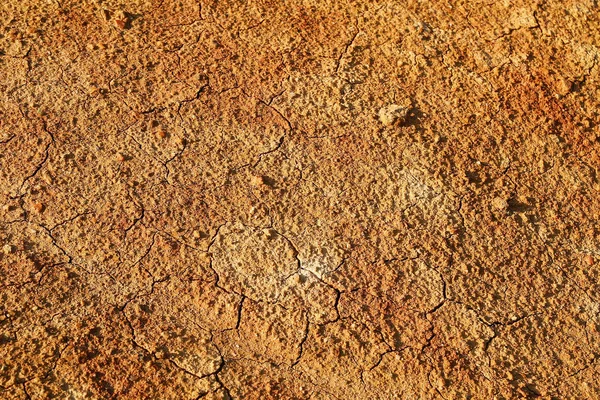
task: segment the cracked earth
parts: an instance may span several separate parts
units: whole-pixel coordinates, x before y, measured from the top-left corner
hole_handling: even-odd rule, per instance
[[[600,398],[600,181],[600,69],[600,8],[595,0],[409,1],[7,0],[0,3],[0,399],[589,399]]]

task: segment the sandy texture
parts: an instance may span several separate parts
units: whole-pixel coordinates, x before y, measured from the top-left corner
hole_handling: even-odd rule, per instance
[[[491,1],[245,1],[6,0],[0,2],[0,399],[431,399],[600,398],[600,129],[600,8],[593,0]]]

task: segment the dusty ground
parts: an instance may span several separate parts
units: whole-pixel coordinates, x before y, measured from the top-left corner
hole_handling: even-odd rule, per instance
[[[598,176],[600,165],[600,9],[595,1],[212,1],[6,0],[0,4],[0,396],[4,399],[293,399],[427,399],[600,398],[600,185]]]

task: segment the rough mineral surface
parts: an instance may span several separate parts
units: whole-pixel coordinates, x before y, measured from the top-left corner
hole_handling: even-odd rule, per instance
[[[594,0],[493,1],[139,0],[2,0],[0,6],[0,399],[425,399],[600,399],[600,8]]]

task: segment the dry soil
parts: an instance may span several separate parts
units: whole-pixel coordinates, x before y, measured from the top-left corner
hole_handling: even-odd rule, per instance
[[[431,399],[600,398],[600,128],[600,9],[596,0],[483,1],[159,0],[2,0],[0,12],[0,399]]]

